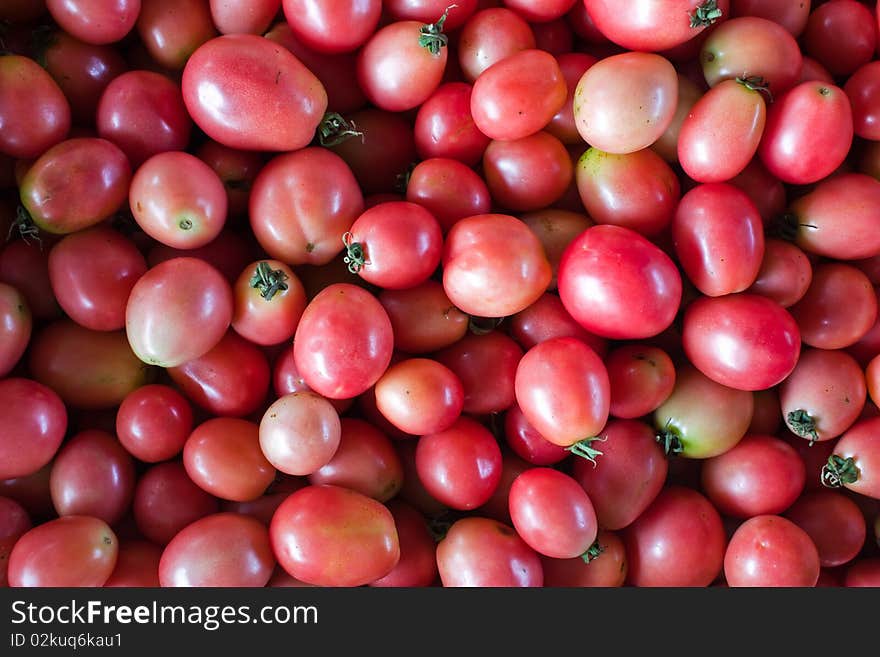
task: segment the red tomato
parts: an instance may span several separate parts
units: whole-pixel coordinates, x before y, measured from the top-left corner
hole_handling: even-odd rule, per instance
[[[430,98],[426,99],[418,109],[415,119],[413,130],[416,148],[421,159],[426,160],[433,158],[451,158],[471,167],[479,161],[490,139],[479,130],[474,123],[470,109],[472,85],[462,82],[449,82],[439,86]]]
[[[660,3],[649,0],[634,0],[625,12],[621,12],[619,5],[612,0],[584,0],[584,4],[597,29],[610,40],[630,50],[664,50],[672,48],[693,38],[708,27],[727,16],[729,7],[728,0],[711,1],[695,0],[673,0]]]
[[[199,519],[181,530],[167,545],[162,553],[159,568],[160,585],[164,587],[264,587],[271,576],[275,561],[266,527],[253,518],[233,513],[218,513]]]
[[[389,574],[400,559],[400,546],[393,516],[383,504],[355,491],[333,485],[310,485],[295,492],[284,501],[274,515],[270,527],[270,536],[273,550],[279,563],[287,573],[304,582],[321,586],[335,586],[352,587],[367,584]]]
[[[682,337],[684,349],[690,361],[709,378],[723,385],[740,390],[762,390],[778,384],[788,376],[797,364],[801,345],[800,331],[792,315],[773,301],[764,297],[747,293],[741,293],[715,297],[703,297],[690,304],[685,313]]]
[[[500,449],[493,435],[482,425],[470,418],[460,417],[453,425],[444,431],[425,435],[418,439],[416,451],[416,467],[419,479],[425,488],[434,498],[452,508],[462,510],[474,509],[484,504],[498,487],[501,475],[502,457]]]
[[[375,385],[376,405],[381,414],[399,429],[410,434],[421,435],[439,432],[449,428],[461,414],[464,401],[464,390],[461,382],[451,369],[434,360],[425,358],[414,358],[401,361],[389,367]]]
[[[877,433],[880,428],[880,417],[871,417],[858,421],[837,440],[832,454],[821,472],[822,482],[825,486],[832,488],[844,487],[871,498],[880,499],[880,445],[876,439]]]
[[[676,378],[675,367],[671,358],[663,349],[649,345],[630,344],[617,347],[608,354],[604,361],[609,375],[610,391],[610,414],[618,418],[633,419],[652,413],[668,398],[674,389]]]
[[[651,145],[651,149],[669,163],[676,163],[678,158],[677,145],[681,127],[691,109],[704,92],[704,85],[699,86],[688,77],[679,73],[677,76],[678,80],[678,100],[673,118],[670,124],[657,140]]]
[[[361,394],[376,383],[390,363],[393,344],[393,331],[387,313],[375,297],[357,286],[342,283],[329,285],[314,297],[304,311],[294,337],[294,356],[297,367],[308,386],[321,395],[333,399],[351,398]]]
[[[634,231],[618,226],[602,225],[589,228],[572,241],[563,254],[560,264],[558,283],[560,298],[571,316],[591,333],[614,339],[641,339],[657,335],[670,326],[678,310],[682,293],[681,278],[672,260],[656,246]],[[634,316],[639,317],[639,322],[632,322]]]
[[[119,441],[128,452],[140,461],[154,463],[171,459],[180,453],[192,430],[193,422],[193,413],[188,401],[175,389],[165,385],[155,384],[140,387],[127,395],[118,408],[115,427]]]
[[[213,139],[227,146],[244,150],[275,151],[290,151],[302,148],[310,142],[327,108],[327,94],[321,82],[289,51],[260,36],[239,34],[219,36],[201,45],[186,62],[182,79],[182,93],[187,108],[197,125]]]
[[[375,31],[383,9],[381,0],[344,0],[330,4],[324,3],[317,0],[283,0],[284,15],[293,32],[307,47],[322,53],[340,53],[353,51],[363,45]]]
[[[877,42],[876,32],[877,26],[876,17],[868,7],[855,0],[838,0],[834,2],[828,2],[816,7],[810,14],[802,38],[804,52],[817,60],[835,76],[846,77],[873,58]]]
[[[401,351],[415,354],[437,351],[458,342],[468,331],[468,316],[453,305],[439,282],[429,279],[421,284],[404,290],[384,290],[378,295],[378,299],[387,313],[391,322],[394,336],[394,348]]]
[[[484,214],[464,218],[458,221],[447,234],[442,257],[444,289],[452,302],[465,313],[485,317],[501,317],[513,314],[526,308],[546,291],[553,272],[540,242],[524,223],[513,216],[501,214]]]
[[[143,0],[144,5],[137,21],[136,28],[147,53],[152,60],[166,69],[179,71],[199,46],[216,36],[217,32],[214,26],[208,0]]]
[[[16,288],[5,283],[0,283],[0,377],[4,377],[12,371],[25,352],[31,339],[33,322],[32,314],[24,297]]]
[[[557,275],[560,261],[565,250],[573,239],[585,230],[595,224],[583,212],[582,207],[575,211],[558,208],[547,207],[535,211],[519,214],[519,218],[527,225],[542,243],[553,273],[548,289],[555,290],[557,286]],[[594,335],[593,339],[599,340]]]
[[[758,157],[754,157],[741,173],[728,182],[745,192],[751,199],[758,209],[765,223],[768,224],[784,211],[786,204],[786,189],[782,182],[769,173],[763,165]]]
[[[292,338],[307,303],[304,287],[292,269],[283,263],[273,260],[261,260],[246,267],[233,286],[234,306],[231,325],[235,332],[250,342],[260,345],[276,345]]]
[[[48,254],[39,243],[21,240],[16,240],[6,244],[0,252],[0,281],[16,288],[23,296],[35,319],[50,320],[60,317],[62,312],[52,289],[48,271]]]
[[[71,113],[70,106],[61,89],[48,73],[36,61],[20,55],[10,54],[0,56],[0,124],[3,128],[0,138],[0,152],[15,158],[37,158],[49,148],[65,139],[71,127]]]
[[[626,552],[623,542],[618,535],[613,532],[600,529],[595,544],[596,555],[586,559],[579,557],[571,559],[555,559],[547,557],[541,557],[545,587],[619,587],[624,585],[627,572]]]
[[[577,129],[585,141],[592,146],[606,152],[618,154],[630,153],[648,147],[659,139],[671,124],[677,104],[678,79],[675,69],[669,61],[659,55],[641,52],[626,52],[602,59],[587,70],[578,83],[575,91],[573,108]]]
[[[254,236],[269,256],[288,264],[326,264],[343,250],[341,237],[363,211],[363,195],[351,170],[339,156],[323,148],[306,148],[274,157],[257,175],[250,196],[250,223]]]
[[[210,0],[210,9],[213,22],[219,32],[223,34],[240,33],[260,34],[265,33],[281,7],[281,0],[258,0],[246,4],[230,3],[223,0]]]
[[[806,25],[812,5],[808,2],[799,2],[795,3],[788,0],[731,0],[731,16],[758,16],[772,20],[781,25],[796,37],[800,35]]]
[[[0,419],[0,480],[24,477],[33,474],[52,460],[59,448],[67,429],[67,411],[60,397],[52,389],[33,380],[21,378],[8,378],[0,380],[0,396],[4,401],[5,410]]]
[[[262,452],[272,465],[282,472],[293,475],[309,475],[330,462],[339,447],[341,436],[341,426],[338,413],[328,400],[312,392],[303,391],[282,395],[267,408],[262,417],[259,428],[259,441]]]
[[[543,572],[539,556],[521,539],[513,528],[495,520],[479,517],[468,517],[455,521],[437,547],[436,558],[442,587],[539,587],[543,585]]]
[[[648,148],[630,153],[616,155],[589,147],[577,161],[576,179],[579,196],[590,218],[598,224],[611,224],[628,228],[648,237],[654,236],[663,231],[671,221],[680,198],[680,184],[672,168],[658,155]]]
[[[140,588],[160,586],[158,571],[162,552],[161,548],[147,541],[137,540],[128,540],[120,544],[116,563],[110,578],[104,584],[104,588],[117,587],[136,587]]]
[[[880,62],[869,62],[857,69],[847,80],[843,88],[852,106],[854,131],[857,136],[874,141],[880,140]]]
[[[851,106],[844,91],[835,85],[817,81],[801,82],[775,100],[768,110],[763,136],[758,148],[758,153],[763,163],[772,174],[784,182],[792,184],[809,184],[823,179],[840,166],[849,152],[853,136],[853,123]]]
[[[10,587],[102,587],[111,574],[117,561],[118,541],[112,529],[102,520],[87,516],[67,516],[42,523],[25,533],[16,543],[9,557],[8,577]]]
[[[461,70],[466,80],[473,83],[484,70],[505,58],[518,52],[536,48],[535,36],[528,22],[514,11],[503,7],[490,7],[476,12],[467,19],[459,34],[457,51]]]
[[[93,330],[112,331],[124,328],[126,306],[131,290],[137,281],[147,270],[147,264],[134,243],[109,227],[99,226],[68,234],[49,251],[49,276],[55,296],[67,315],[82,326]]]
[[[440,262],[443,240],[441,228],[435,217],[428,210],[417,204],[404,201],[393,201],[378,204],[368,209],[357,218],[343,237],[347,252],[346,260],[352,273],[356,273],[368,282],[386,289],[403,289],[412,287],[425,281],[433,274]]]
[[[608,418],[610,399],[610,387],[607,370],[599,357],[588,345],[574,338],[554,338],[540,343],[529,350],[521,359],[516,369],[515,390],[517,403],[528,421],[548,441],[564,447],[573,446],[580,441],[593,439],[604,426]],[[586,454],[591,456],[591,448],[586,448]]]
[[[529,422],[518,405],[513,405],[505,412],[504,425],[504,433],[507,444],[519,457],[532,464],[541,466],[559,463],[569,456],[569,451],[563,447],[552,443],[542,436]]]
[[[567,96],[566,83],[558,63],[552,55],[542,50],[527,49],[510,55],[486,68],[475,80],[471,97],[471,114],[478,129],[492,139],[501,140],[521,139],[542,130],[563,106]]]
[[[544,129],[565,144],[580,145],[582,140],[575,123],[573,108],[574,93],[578,82],[588,68],[599,60],[592,55],[578,52],[569,52],[573,49],[570,46],[555,56],[566,83],[567,95],[564,105],[551,120]],[[539,26],[533,24],[533,29]],[[547,50],[539,45],[537,46],[542,49]]]
[[[406,201],[421,205],[436,218],[445,234],[461,218],[473,215],[488,213],[491,208],[491,199],[487,184],[481,176],[468,166],[459,160],[441,157],[433,157],[420,162],[411,172],[406,187]]]
[[[865,543],[867,532],[865,519],[857,504],[843,494],[829,490],[821,490],[802,495],[784,515],[808,534],[817,548],[821,566],[826,568],[839,566],[855,559],[861,551]]]
[[[766,239],[764,245],[764,254],[760,269],[754,282],[746,291],[767,297],[775,301],[780,305],[787,308],[795,304],[806,294],[812,280],[812,267],[809,257],[797,246],[787,241],[776,239]]]
[[[423,22],[429,22],[436,19],[445,11],[449,12],[445,25],[448,30],[453,30],[461,26],[474,12],[478,6],[478,0],[461,0],[450,6],[446,0],[385,0],[382,4],[383,10],[395,20],[417,20]]]
[[[142,0],[113,0],[106,2],[91,0],[46,0],[46,6],[53,18],[64,31],[85,42],[96,44],[107,44],[121,41],[134,26],[142,7]]]
[[[530,306],[509,318],[508,329],[510,334],[524,349],[528,349],[546,340],[562,337],[577,338],[589,346],[602,357],[607,350],[607,341],[589,333],[569,315],[558,296],[549,292],[544,294]]]
[[[438,575],[435,554],[435,542],[421,513],[408,504],[400,500],[392,500],[387,505],[394,519],[400,546],[400,558],[392,570],[386,575],[370,583],[374,587],[427,587],[433,584]]]
[[[233,300],[230,285],[214,267],[201,259],[177,257],[158,264],[141,277],[132,289],[126,308],[126,332],[132,348],[139,358],[145,362],[166,367],[173,367],[206,354],[222,339],[230,325],[233,308]],[[200,327],[196,332],[189,330],[190,324]]]
[[[807,533],[788,519],[775,515],[759,515],[747,520],[738,527],[731,538],[724,556],[724,574],[729,587],[814,587],[821,571],[818,552],[815,545]]]
[[[720,573],[724,559],[726,541],[721,517],[709,501],[697,491],[680,486],[670,486],[661,491],[651,504],[622,534],[627,550],[628,575],[627,582],[635,586],[659,587],[689,587],[710,585]]]
[[[672,233],[674,248],[684,272],[699,291],[710,297],[717,297],[746,290],[754,283],[760,269],[764,254],[764,233],[763,224],[757,209],[745,193],[731,185],[723,183],[708,183],[697,186],[686,193],[677,207],[672,224]]]

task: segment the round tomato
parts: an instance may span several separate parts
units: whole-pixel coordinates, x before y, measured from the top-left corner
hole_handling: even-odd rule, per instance
[[[871,498],[880,499],[880,445],[876,438],[880,425],[880,417],[871,417],[858,421],[838,439],[834,446],[833,452],[821,472],[822,483],[829,488],[837,488],[844,487]]]
[[[328,400],[312,392],[302,391],[282,395],[267,408],[261,419],[259,429],[259,441],[262,452],[272,465],[282,472],[293,475],[309,475],[331,461],[339,446],[342,434],[339,414]]]
[[[0,283],[0,338],[0,377],[4,377],[12,371],[21,358],[27,348],[31,338],[33,322],[31,311],[23,295],[14,287],[5,283]]]
[[[187,399],[172,387],[159,384],[153,384],[140,387],[130,393],[122,400],[116,415],[115,430],[120,443],[133,456],[139,460],[148,463],[154,463],[171,459],[180,453],[192,430],[193,422],[193,411]]]
[[[790,520],[776,515],[759,515],[747,520],[737,528],[730,540],[724,555],[724,574],[729,587],[814,587],[820,573],[820,562],[817,548],[808,534]]]
[[[142,0],[113,0],[109,2],[96,2],[92,0],[46,0],[45,4],[53,18],[66,32],[87,43],[100,44],[107,44],[120,41],[129,33],[134,26],[142,7]]]
[[[21,378],[5,378],[0,381],[0,390],[6,409],[0,419],[0,480],[24,477],[33,474],[52,460],[59,448],[66,432],[68,422],[67,411],[60,397],[52,389],[33,380]]]

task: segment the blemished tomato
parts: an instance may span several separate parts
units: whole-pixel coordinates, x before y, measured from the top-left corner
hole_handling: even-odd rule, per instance
[[[657,443],[655,431],[648,425],[640,421],[611,419],[601,433],[597,447],[603,452],[594,464],[584,459],[575,459],[573,466],[573,476],[589,496],[594,508],[600,527],[610,530],[622,529],[637,519],[654,500],[662,489],[668,473],[668,462],[662,449]]]
[[[821,473],[823,485],[832,488],[846,487],[850,490],[875,499],[880,499],[880,444],[877,440],[877,433],[880,428],[880,417],[875,416],[859,420],[842,435],[834,445],[833,453],[829,458]]]
[[[540,558],[519,536],[513,527],[492,519],[474,516],[460,519],[453,524],[437,546],[436,559],[441,582],[443,587],[539,587],[543,585],[543,571]]]
[[[800,497],[785,513],[785,517],[795,523],[809,535],[818,550],[821,566],[826,568],[840,566],[856,558],[864,546],[867,534],[865,518],[858,505],[844,494],[830,490],[821,490],[808,493]]]
[[[528,350],[518,363],[515,379],[515,391],[517,403],[530,424],[548,441],[564,447],[572,446],[582,440],[591,440],[603,428],[608,418],[610,399],[610,387],[607,370],[600,357],[585,343],[575,338],[547,339]]]
[[[376,383],[390,364],[393,347],[393,330],[388,315],[376,298],[361,288],[346,282],[328,285],[312,299],[303,313],[294,337],[294,357],[297,368],[310,388],[319,394],[332,399],[352,398],[364,392]]]
[[[267,528],[257,520],[244,515],[232,513],[218,513],[199,519],[181,530],[165,547],[159,565],[160,586],[217,587],[264,587],[268,581],[275,565]]]
[[[584,73],[576,87],[573,104],[576,126],[583,139],[592,146],[608,153],[625,154],[646,148],[658,140],[671,124],[677,105],[678,80],[675,68],[668,60],[659,55],[641,52],[627,52],[603,58]]]
[[[689,587],[710,585],[721,572],[725,554],[726,539],[720,515],[708,499],[695,490],[680,486],[670,486],[663,489],[646,510],[622,532],[627,554],[627,582],[634,586],[651,587]]]
[[[630,229],[611,225],[599,225],[587,229],[571,242],[561,257],[558,278],[558,289],[561,300],[572,317],[591,333],[613,339],[641,339],[657,335],[670,326],[678,311],[682,293],[681,277],[672,259],[659,248],[641,235]]]
[[[638,344],[629,344],[617,347],[607,354],[604,361],[609,377],[611,401],[609,411],[612,416],[624,419],[634,419],[650,414],[668,398],[675,386],[676,374],[674,363],[666,351],[658,347]]]
[[[141,277],[133,287],[126,306],[126,333],[132,349],[138,357],[146,363],[169,367],[177,366],[205,354],[220,342],[230,326],[233,310],[233,297],[230,285],[215,268],[203,260],[189,257],[177,257],[157,264]],[[195,332],[188,329],[191,324],[200,328]]]
[[[653,51],[670,49],[692,39],[708,27],[727,16],[730,2],[726,0],[706,2],[702,0],[674,0],[660,3],[649,0],[638,0],[631,3],[626,12],[620,12],[618,4],[611,0],[584,0],[584,5],[596,28],[610,40],[630,50]]]
[[[273,550],[280,566],[289,574],[304,582],[320,586],[361,586],[388,575],[399,561],[401,553],[394,518],[388,508],[381,503],[358,492],[334,485],[309,485],[293,493],[281,504],[273,517],[269,530]]]
[[[771,514],[752,517],[741,524],[730,538],[724,557],[724,574],[728,585],[732,587],[814,587],[821,571],[818,551],[810,536],[793,522],[780,516]]]
[[[160,384],[152,384],[140,387],[132,391],[122,400],[116,415],[115,431],[120,443],[130,454],[139,460],[148,463],[154,463],[171,459],[181,452],[193,426],[193,411],[187,399],[172,387]]]
[[[452,302],[464,312],[481,317],[503,317],[524,310],[547,290],[552,276],[552,269],[540,241],[522,221],[510,215],[500,214],[484,214],[463,218],[454,225],[447,235],[444,243],[442,259],[444,289]]]
[[[260,36],[244,34],[218,36],[201,45],[186,62],[182,79],[182,93],[187,109],[195,122],[208,136],[222,144],[244,150],[273,151],[290,151],[300,149],[312,141],[315,131],[327,108],[327,94],[320,80],[286,49]]]
[[[19,290],[12,286],[5,283],[0,283],[0,377],[4,377],[12,371],[25,352],[31,339],[33,323],[33,317],[26,300]]]
[[[363,194],[350,168],[341,157],[324,148],[305,148],[297,151],[276,156],[258,174],[252,187],[249,204],[250,224],[254,236],[270,257],[291,265],[305,264],[322,265],[331,261],[344,247],[341,237],[364,210]]]
[[[33,474],[49,463],[58,451],[67,429],[68,421],[67,410],[59,395],[49,387],[29,379],[12,377],[0,380],[0,391],[6,410],[0,418],[0,480],[24,477]]]
[[[107,44],[119,41],[129,33],[134,26],[142,7],[142,0],[113,0],[109,2],[97,2],[93,0],[46,0],[46,7],[54,20],[67,32],[77,38],[88,43],[99,44]]]
[[[763,390],[782,382],[796,366],[801,348],[800,330],[795,320],[789,312],[768,298],[748,293],[739,293],[716,297],[703,297],[691,303],[685,312],[682,339],[685,352],[692,363],[709,378],[725,386],[742,390]]]
[[[102,587],[111,574],[116,564],[118,552],[118,540],[116,534],[103,520],[87,516],[69,516],[47,521],[32,528],[17,541],[9,557],[8,577],[10,587]]]
[[[339,446],[341,438],[341,426],[338,412],[328,400],[312,392],[302,391],[282,395],[267,408],[261,419],[259,429],[259,442],[262,452],[271,464],[282,472],[292,475],[309,475],[329,463]]]

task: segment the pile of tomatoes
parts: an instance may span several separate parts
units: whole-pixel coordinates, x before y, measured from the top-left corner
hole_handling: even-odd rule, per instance
[[[15,586],[880,586],[880,71],[877,3],[850,0],[346,0],[5,0],[0,8],[0,502],[0,584]]]

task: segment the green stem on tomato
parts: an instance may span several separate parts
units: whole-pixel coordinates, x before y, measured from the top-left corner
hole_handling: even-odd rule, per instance
[[[581,555],[581,559],[586,563],[589,564],[601,555],[604,551],[605,547],[599,544],[598,537],[591,546]]]
[[[454,4],[447,7],[442,15],[435,23],[423,25],[420,30],[419,45],[427,49],[433,55],[438,55],[442,47],[448,46],[448,36],[442,32],[444,24],[448,16],[450,10],[458,6]]]
[[[591,462],[595,468],[597,464],[596,457],[603,455],[602,451],[598,450],[590,445],[595,441],[603,442],[608,438],[604,437],[594,436],[585,438],[565,448],[568,451]]]
[[[815,420],[809,414],[805,409],[798,409],[788,413],[786,417],[786,421],[792,431],[797,435],[810,441],[808,445],[812,446],[819,438],[816,428]]]
[[[328,147],[337,145],[353,137],[360,137],[363,143],[364,138],[364,134],[356,128],[354,122],[346,120],[343,116],[335,112],[326,112],[317,128],[318,140],[321,146]]]
[[[721,9],[717,6],[717,0],[707,0],[703,4],[699,5],[690,16],[690,28],[706,27],[712,24],[722,17],[723,13]]]
[[[261,297],[266,300],[271,300],[277,292],[287,290],[288,286],[284,281],[288,278],[285,272],[281,270],[273,270],[266,261],[262,261],[257,264],[255,272],[249,282],[251,287],[260,291]]]
[[[821,483],[828,488],[840,488],[847,484],[855,483],[860,477],[860,470],[855,464],[854,459],[850,457],[845,458],[832,453],[821,472]]]

